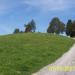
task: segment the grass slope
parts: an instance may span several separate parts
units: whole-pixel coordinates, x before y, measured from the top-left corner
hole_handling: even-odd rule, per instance
[[[25,34],[18,34],[14,35],[0,36],[0,75],[30,75],[34,72],[38,71],[41,68],[47,65],[48,64],[52,63],[54,61],[58,58],[64,53],[72,46],[74,42],[73,40],[66,37],[59,36],[57,35],[36,33],[29,33]]]

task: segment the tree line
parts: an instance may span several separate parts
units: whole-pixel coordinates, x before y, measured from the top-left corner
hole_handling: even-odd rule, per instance
[[[47,31],[47,33],[61,34],[63,34],[65,32],[67,36],[74,37],[75,37],[75,21],[69,20],[68,20],[67,24],[64,24],[58,17],[54,17],[49,24],[49,25],[46,31]],[[24,23],[25,30],[23,31],[19,31],[21,30],[17,28],[14,30],[14,34],[18,33],[22,33],[35,32],[36,30],[36,24],[34,20],[31,20],[29,23],[25,24]]]
[[[24,24],[25,30],[24,31],[20,31],[19,27],[18,29],[17,27],[14,31],[14,34],[18,33],[22,33],[26,32],[24,33],[31,32],[35,32],[36,28],[36,24],[34,20],[31,20],[28,24]]]

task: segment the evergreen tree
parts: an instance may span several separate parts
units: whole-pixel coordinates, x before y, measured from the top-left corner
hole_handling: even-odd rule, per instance
[[[66,32],[67,36],[69,36],[74,37],[75,35],[75,21],[69,20],[68,21],[66,27]]]
[[[71,35],[72,25],[72,20],[68,20],[66,27],[66,32],[67,36],[70,36]]]
[[[36,28],[36,25],[33,19],[32,21],[27,24],[25,24],[25,32],[35,32]]]

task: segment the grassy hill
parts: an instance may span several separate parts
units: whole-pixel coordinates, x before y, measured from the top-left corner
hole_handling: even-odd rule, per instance
[[[42,68],[43,67],[51,63],[61,56],[64,53],[73,45],[74,41],[71,39],[66,37],[55,35],[50,34],[36,33],[30,33],[24,34],[24,33],[22,34],[17,34],[12,35],[0,36],[0,75],[30,75],[35,72]]]

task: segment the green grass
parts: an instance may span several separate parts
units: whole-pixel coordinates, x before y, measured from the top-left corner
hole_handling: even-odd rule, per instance
[[[12,35],[0,36],[0,75],[30,75],[35,72],[47,65],[53,62],[61,56],[63,56],[61,55],[68,51],[69,48],[73,45],[74,41],[71,39],[66,37],[55,35],[50,34],[38,33],[30,33],[24,34],[25,33],[21,34],[16,34]]]

